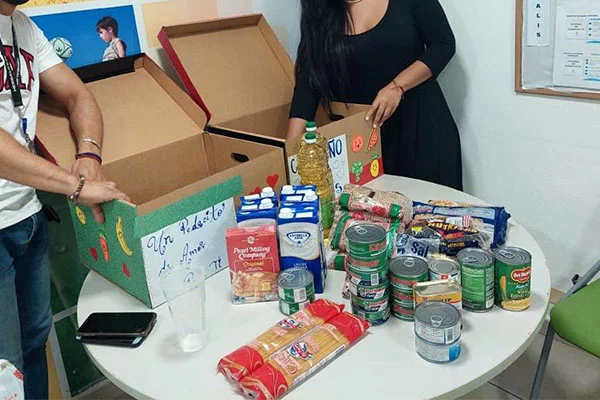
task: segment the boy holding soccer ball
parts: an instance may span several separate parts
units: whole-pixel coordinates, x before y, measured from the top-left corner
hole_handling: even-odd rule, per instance
[[[65,195],[72,201],[91,206],[99,223],[104,221],[99,204],[115,199],[128,200],[127,196],[118,190],[114,183],[105,181],[101,167],[103,124],[102,116],[94,97],[73,71],[64,64],[39,28],[24,14],[15,10],[17,5],[24,4],[28,0],[0,0],[0,272],[0,359],[6,359],[23,372],[26,399],[48,399],[46,344],[52,324],[50,301],[50,276],[47,259],[48,237],[42,206],[36,195],[36,189]],[[68,171],[36,155],[34,143],[40,88],[64,105],[69,114],[70,126],[75,134],[78,157]],[[71,135],[67,129],[63,135]]]
[[[96,27],[98,33],[100,37],[108,46],[103,55],[102,61],[108,61],[126,57],[126,46],[125,42],[118,38],[118,22],[113,17],[107,16],[99,20]]]

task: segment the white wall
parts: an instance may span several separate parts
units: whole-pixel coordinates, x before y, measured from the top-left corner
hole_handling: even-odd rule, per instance
[[[507,0],[441,0],[455,33],[457,41],[457,55],[440,79],[461,133],[466,191],[489,202],[503,205],[532,233],[544,250],[551,269],[553,286],[562,290],[569,289],[571,276],[589,269],[600,255],[600,102],[584,101],[516,94],[514,90],[514,54],[515,2]]]

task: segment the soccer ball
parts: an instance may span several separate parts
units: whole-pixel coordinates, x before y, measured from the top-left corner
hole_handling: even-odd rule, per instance
[[[66,39],[61,37],[56,37],[49,41],[58,56],[64,61],[68,60],[72,56],[73,52],[72,46],[70,42]]]

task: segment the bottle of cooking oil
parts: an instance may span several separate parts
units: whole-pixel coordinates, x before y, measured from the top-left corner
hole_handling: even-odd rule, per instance
[[[321,147],[327,151],[328,147],[327,145],[327,141],[324,136],[317,131],[317,126],[315,122],[314,121],[310,121],[306,123],[306,132],[309,133],[315,133],[317,138],[317,144]]]
[[[315,185],[320,200],[321,220],[324,232],[324,237],[327,238],[333,222],[334,212],[334,199],[333,180],[331,171],[328,161],[328,154],[326,148],[319,144],[316,132],[306,132],[297,157],[298,165],[298,171],[303,185]]]

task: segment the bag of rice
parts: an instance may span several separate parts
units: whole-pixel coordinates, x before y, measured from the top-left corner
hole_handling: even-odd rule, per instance
[[[409,223],[413,216],[412,207],[412,201],[401,193],[373,190],[365,187],[349,184],[345,186],[339,200],[339,205],[344,209],[350,211],[365,211],[372,214],[384,217],[401,219],[405,224]]]

